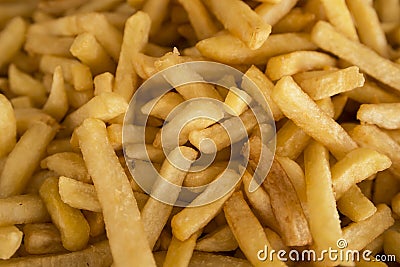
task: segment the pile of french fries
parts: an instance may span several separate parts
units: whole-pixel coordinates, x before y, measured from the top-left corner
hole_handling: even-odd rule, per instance
[[[62,0],[0,0],[0,266],[175,266],[395,266],[374,260],[383,255],[394,255],[400,264],[400,0]],[[228,164],[232,142],[218,121],[201,119],[188,123],[179,134],[179,146],[167,155],[170,159],[181,153],[191,161],[215,148],[218,152],[214,162],[204,170],[189,173],[174,166],[163,152],[162,132],[174,127],[164,123],[172,110],[183,102],[198,97],[206,97],[223,102],[229,107],[229,116],[241,119],[249,138],[247,144],[249,161],[241,178],[232,170],[229,178],[238,178],[239,183],[215,202],[195,207],[173,207],[147,195],[135,181],[135,176],[147,174],[130,172],[125,157],[150,161],[164,179],[177,186],[198,187],[218,180]],[[141,84],[158,72],[178,64],[193,61],[215,61],[235,67],[258,86],[276,123],[276,151],[269,173],[255,191],[250,190],[255,169],[266,165],[261,154],[272,152],[262,142],[263,130],[244,101],[248,96],[230,77],[221,77],[230,88],[198,83],[177,87],[158,100],[142,107],[141,112],[148,116],[145,133],[132,127],[129,140],[122,140],[124,118],[130,100]],[[289,251],[311,249],[317,252],[338,248],[338,240],[346,240],[346,250],[370,250],[369,261],[337,261],[326,258],[318,262],[283,261],[277,258],[261,260],[258,256],[261,249]],[[178,75],[167,77],[168,81],[189,80],[194,73],[183,67]],[[199,203],[219,188],[210,186],[192,202]],[[204,139],[215,141],[213,147],[200,147]],[[163,192],[163,184],[154,184],[153,192]],[[146,152],[137,143],[146,142]],[[222,121],[225,113],[214,113]]]

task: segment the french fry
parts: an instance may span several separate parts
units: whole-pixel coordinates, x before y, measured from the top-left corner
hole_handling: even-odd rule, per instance
[[[130,17],[126,22],[119,59],[115,77],[114,92],[119,94],[128,102],[137,88],[137,75],[134,71],[133,66],[131,62],[135,60],[135,54],[142,50],[147,42],[150,29],[150,24],[155,22],[151,22],[149,15],[140,11]]]
[[[135,264],[147,266],[155,266],[154,260],[149,246],[147,241],[143,223],[127,177],[116,156],[110,143],[108,142],[105,124],[97,119],[86,119],[82,125],[77,130],[79,142],[86,165],[94,183],[103,212],[105,222],[107,229],[107,233],[115,264]],[[115,208],[123,199],[124,205],[115,210]],[[138,242],[130,242],[135,239]]]
[[[68,100],[64,85],[64,80],[61,67],[59,66],[54,70],[52,86],[50,93],[48,98],[42,109],[45,112],[50,115],[58,121],[60,121],[64,117],[67,112],[69,107],[68,104]]]
[[[365,80],[363,76],[359,71],[358,67],[354,66],[344,69],[340,70],[324,75],[303,80],[299,84],[302,89],[314,100],[318,100],[351,90],[355,88],[363,86]]]
[[[188,18],[195,31],[197,38],[200,40],[210,37],[217,33],[218,29],[212,19],[210,15],[200,0],[180,0],[179,3],[181,4],[188,14]]]
[[[347,0],[346,2],[352,16],[357,27],[358,36],[360,37],[360,41],[375,51],[383,57],[388,58],[389,55],[388,50],[388,45],[384,31],[381,27],[379,19],[377,14],[371,2],[367,0],[361,0],[349,1]]]
[[[23,45],[25,38],[25,34],[27,30],[27,23],[20,17],[17,16],[10,20],[7,24],[5,28],[1,31],[0,36],[0,67],[5,66],[17,53]]]
[[[0,226],[6,226],[16,224],[47,222],[50,221],[49,215],[40,197],[34,194],[29,194],[25,195],[21,195],[4,198],[0,199]]]
[[[387,1],[377,0],[374,4],[374,6],[379,16],[379,19],[383,22],[395,22],[399,20],[400,18],[399,11],[400,13],[400,5],[397,1],[391,0]]]
[[[149,15],[149,17],[151,20],[151,29],[150,33],[152,36],[156,34],[159,30],[167,14],[169,1],[167,0],[149,0],[151,1],[146,1],[143,6],[142,10]]]
[[[64,176],[60,176],[59,181],[59,193],[61,198],[63,202],[74,208],[79,209],[89,210],[95,212],[101,212],[101,208],[96,193],[96,191],[93,185],[87,184]]]
[[[230,35],[221,35],[202,40],[197,43],[196,47],[203,56],[227,64],[266,64],[269,58],[274,56],[299,50],[315,50],[316,46],[311,42],[308,34],[288,33],[283,34],[273,34],[268,37],[263,46],[256,50],[251,50],[243,43],[238,39]],[[220,49],[217,47],[224,47],[224,49]]]
[[[179,240],[173,236],[168,249],[163,266],[164,267],[174,266],[178,267],[181,266],[183,267],[188,265],[192,256],[195,247],[197,238],[201,235],[201,230],[199,230],[191,236],[191,237],[184,241]]]
[[[349,62],[359,67],[363,71],[380,81],[400,91],[400,68],[394,63],[380,56],[369,48],[357,42],[348,39],[336,30],[327,22],[319,21],[314,27],[311,34],[312,40],[321,48],[328,51]],[[340,43],[340,46],[335,46],[336,43]]]
[[[69,51],[70,51],[72,55],[79,59],[79,60],[90,68],[93,75],[96,75],[107,71],[114,72],[116,67],[114,62],[104,49],[97,41],[94,35],[90,33],[83,33],[78,35],[70,45]]]
[[[358,36],[349,10],[346,4],[345,0],[337,0],[333,1],[325,0],[320,0],[324,8],[325,13],[330,23],[340,32],[350,39],[356,41],[358,40]]]
[[[400,102],[400,97],[392,93],[386,91],[373,82],[366,81],[362,87],[356,88],[352,90],[345,93],[344,94],[350,98],[360,103],[366,104],[389,103],[393,103]]]
[[[306,133],[324,145],[337,157],[342,157],[350,151],[356,148],[357,145],[339,124],[338,124],[318,107],[311,99],[308,95],[304,93],[291,77],[283,77],[275,86],[272,96],[274,100],[280,108],[282,112]],[[321,131],[324,127],[327,130]],[[303,115],[307,113],[307,117]]]
[[[78,91],[72,88],[73,87],[68,84],[65,84],[65,87],[67,94],[69,104],[72,108],[77,109],[89,101],[93,96],[93,90]]]
[[[41,186],[46,179],[50,177],[57,177],[57,173],[54,172],[49,170],[43,170],[35,173],[31,178],[29,183],[25,189],[24,192],[24,194],[38,194]]]
[[[268,240],[271,245],[271,247],[277,251],[279,250],[283,250],[287,252],[289,252],[289,247],[286,246],[280,236],[274,231],[269,228],[264,228],[264,231]]]
[[[231,87],[225,99],[224,104],[228,107],[225,107],[225,111],[231,115],[234,116],[240,116],[244,111],[248,109],[248,105],[246,105],[252,101],[252,97],[243,90],[241,90],[236,87]]]
[[[310,137],[292,121],[287,121],[277,132],[276,154],[282,157],[287,157],[291,159],[295,159],[301,154],[304,149],[308,144],[310,140]]]
[[[343,194],[337,202],[337,206],[339,210],[342,214],[346,216],[354,222],[358,222],[366,219],[373,215],[377,210],[373,203],[363,194],[358,186],[354,185],[349,189],[345,192]]]
[[[55,172],[59,175],[63,175],[83,182],[90,183],[91,179],[88,173],[84,162],[82,158],[79,154],[72,152],[64,152],[60,153],[56,153],[42,160],[40,164],[42,169],[46,168]]]
[[[172,211],[173,206],[158,200],[159,199],[166,194],[168,194],[168,198],[172,204],[177,200],[179,191],[173,192],[166,192],[166,185],[165,180],[178,186],[181,186],[186,175],[187,170],[189,170],[191,162],[185,165],[186,171],[183,169],[175,167],[174,162],[178,161],[181,154],[189,161],[194,161],[198,153],[191,148],[182,146],[183,147],[178,147],[172,150],[162,165],[160,172],[160,176],[153,185],[151,191],[153,197],[148,200],[142,211],[141,216],[144,224],[148,242],[151,248],[153,248]]]
[[[343,193],[344,193],[354,185],[369,177],[374,174],[378,172],[386,169],[391,166],[391,160],[386,156],[372,149],[366,148],[358,148],[348,153],[344,158],[343,158],[336,163],[331,169],[332,175],[332,181],[336,199],[340,199]]]
[[[274,25],[281,19],[296,5],[297,1],[298,0],[289,0],[287,1],[280,1],[276,3],[268,3],[270,2],[263,3],[257,7],[256,8],[255,10],[258,15],[262,17],[263,20],[267,23],[271,25]]]
[[[123,133],[122,135],[123,128],[122,130],[123,126],[120,124],[112,124],[107,127],[107,132],[109,140],[115,150],[121,150],[122,148],[122,139]]]
[[[16,226],[4,226],[0,227],[0,241],[2,245],[1,244],[0,251],[0,259],[5,260],[11,258],[13,255],[17,250],[18,249],[22,242],[22,238],[23,234]]]
[[[398,230],[394,229],[390,229],[384,232],[384,243],[383,245],[384,251],[387,255],[395,255],[396,262],[399,263],[400,251],[400,233]]]
[[[72,37],[58,37],[46,34],[38,34],[32,33],[34,34],[27,34],[26,38],[26,42],[24,48],[28,53],[47,54],[56,56],[67,57],[71,57],[70,48],[74,40]]]
[[[2,130],[0,137],[0,157],[6,156],[10,152],[12,151],[16,143],[16,139],[17,127],[16,120],[13,108],[11,104],[3,94],[0,94],[0,127]]]
[[[100,93],[108,92],[112,92],[113,88],[114,80],[114,75],[108,72],[105,72],[95,76],[93,81],[94,83],[94,95],[96,96],[102,94]]]
[[[105,226],[103,214],[100,212],[95,212],[84,210],[82,210],[82,212],[86,219],[90,227],[90,236],[92,237],[96,237],[101,235],[105,233]]]
[[[66,252],[65,248],[63,247],[60,234],[57,228],[52,224],[28,224],[23,227],[24,239],[24,247],[26,251],[30,254],[50,254],[55,253]]]
[[[374,180],[373,196],[372,199],[374,203],[374,204],[378,204],[383,203],[389,205],[391,204],[391,201],[395,195],[399,192],[400,192],[400,182],[391,172],[387,171],[382,171],[384,172],[379,172]]]
[[[343,238],[347,241],[348,247],[347,245],[346,250],[353,250],[351,249],[359,250],[363,249],[365,246],[381,234],[394,223],[394,219],[392,217],[390,208],[383,204],[379,204],[377,207],[377,211],[371,216],[365,220],[359,222],[355,222],[343,228]]]
[[[41,110],[34,108],[23,108],[19,109],[14,109],[14,113],[16,118],[17,128],[17,134],[18,136],[22,136],[29,128],[37,122],[42,122],[55,127],[57,126],[57,123],[54,118],[49,115]]]
[[[141,109],[142,113],[156,117],[165,120],[172,110],[184,101],[184,100],[180,94],[172,92],[167,92],[166,94],[162,95],[159,99],[155,99],[150,101],[144,105]]]
[[[257,257],[257,252],[265,246],[270,247],[269,243],[262,227],[245,201],[241,192],[236,192],[228,199],[224,205],[224,211],[228,224],[232,231],[241,249],[246,256],[247,259],[255,266],[286,266],[286,264],[278,260],[273,261],[271,258],[266,261],[260,261]]]
[[[125,152],[128,157],[134,159],[149,161],[156,163],[163,163],[165,156],[162,149],[154,147],[153,145],[149,144],[145,144],[146,150],[141,149],[144,147],[140,144],[126,144],[125,148]]]
[[[392,198],[391,205],[393,212],[397,214],[396,215],[400,216],[400,193],[397,194]]]
[[[11,64],[8,71],[9,77],[10,90],[14,93],[18,95],[24,95],[30,97],[33,102],[34,102],[36,106],[41,106],[46,100],[46,90],[44,86],[38,81],[29,75],[25,73],[18,69],[15,65]]]
[[[361,105],[357,113],[357,119],[363,122],[370,124],[374,124],[382,128],[389,129],[400,129],[400,122],[399,118],[394,114],[399,114],[400,110],[400,103],[381,103],[379,104],[365,104]]]
[[[312,51],[298,51],[287,54],[285,54],[273,57],[269,59],[266,70],[266,74],[273,80],[277,80],[283,77],[295,74],[299,72],[315,69],[320,69],[324,67],[330,66],[334,66],[336,64],[336,60],[330,56],[326,54],[320,52]]]
[[[246,4],[239,1],[231,1],[223,0],[225,1],[207,0],[205,3],[227,30],[242,41],[252,50],[260,48],[267,39],[271,31],[271,25],[265,22]],[[226,9],[228,5],[230,9]]]
[[[336,208],[335,198],[332,186],[332,182],[329,161],[329,153],[327,149],[320,144],[314,141],[305,149],[304,154],[305,171],[307,199],[310,229],[313,239],[313,247],[319,251],[336,246],[336,242],[342,237],[342,232],[340,226],[340,222],[339,215]]]
[[[286,245],[291,246],[302,246],[311,243],[311,236],[308,224],[295,190],[288,176],[282,167],[280,163],[274,160],[269,173],[263,184],[264,188],[270,197],[272,209],[278,223],[282,237]]]
[[[183,183],[184,186],[189,187],[197,187],[201,186],[206,185],[215,180],[215,179],[222,171],[226,169],[228,163],[227,161],[223,161],[221,162],[215,162],[211,165],[206,168],[206,169],[199,171],[188,172]]]
[[[340,94],[331,98],[332,102],[334,106],[334,114],[333,118],[336,120],[341,116],[348,100],[348,96],[341,94]]]
[[[10,100],[10,101],[12,105],[15,109],[22,108],[33,108],[33,103],[29,97],[27,96],[18,96],[20,97],[15,97]]]
[[[209,252],[230,251],[235,250],[238,246],[236,239],[228,225],[223,225],[225,226],[220,227],[211,233],[210,233],[198,240],[195,249],[199,251]]]
[[[379,152],[386,155],[391,159],[392,163],[390,169],[397,174],[400,174],[400,145],[395,141],[387,134],[374,125],[359,125],[354,128],[351,132],[351,136],[360,146],[369,148],[374,149]]]
[[[39,165],[39,161],[46,151],[46,147],[54,137],[56,133],[56,129],[41,122],[37,122],[30,127],[19,140],[10,154],[7,159],[2,173],[0,177],[0,198],[21,194],[24,190],[30,178],[35,170]],[[24,168],[20,167],[22,157],[24,160]]]
[[[297,32],[300,32],[309,26],[310,24],[314,22],[315,18],[315,14],[307,12],[303,12],[302,9],[298,8],[293,8],[289,13],[285,15],[282,19],[275,24],[273,28],[273,33]]]
[[[83,250],[70,253],[56,255],[52,255],[30,256],[24,257],[14,258],[8,261],[0,262],[0,267],[8,267],[19,266],[23,267],[34,266],[41,266],[45,265],[50,266],[61,266],[71,264],[78,265],[82,262],[84,262],[90,266],[101,266],[112,265],[113,259],[110,252],[110,248],[107,241],[102,241],[95,244],[91,245],[87,248]]]
[[[232,181],[236,181],[238,174],[233,171],[228,169],[229,174],[225,174],[225,180],[218,180],[209,186],[196,198],[192,202],[189,207],[186,207],[172,218],[171,223],[173,235],[181,241],[185,240],[197,231],[208,224],[222,208],[225,202],[233,193],[234,189],[228,188],[232,185]],[[228,192],[220,198],[208,204],[204,205],[203,203],[208,203],[211,196],[213,196],[217,192]],[[202,206],[198,206],[198,203],[202,203]]]

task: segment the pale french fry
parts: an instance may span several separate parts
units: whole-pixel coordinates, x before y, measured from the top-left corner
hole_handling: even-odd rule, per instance
[[[257,217],[262,225],[269,227],[278,231],[279,229],[278,222],[277,222],[271,206],[271,201],[269,196],[262,187],[258,187],[254,192],[250,192],[250,183],[253,178],[251,174],[246,171],[242,177],[244,188],[243,190],[245,193],[254,213]]]
[[[169,1],[167,0],[151,0],[145,2],[142,8],[142,10],[148,14],[150,19],[151,19],[151,29],[150,33],[152,36],[156,34],[159,30],[167,14],[168,10],[168,5]]]
[[[400,102],[400,97],[392,93],[386,91],[373,82],[366,81],[362,87],[354,89],[345,93],[344,94],[350,98],[358,102],[367,104],[371,103],[393,103]]]
[[[311,99],[308,95],[304,93],[291,77],[283,77],[276,85],[272,94],[273,98],[284,114],[306,133],[327,147],[335,156],[340,158],[357,147],[357,145],[339,124],[338,124],[318,107]],[[323,127],[327,130],[322,131]],[[303,115],[307,113],[307,117]]]
[[[372,202],[365,196],[363,194],[358,186],[355,185],[351,187],[347,191],[343,193],[339,200],[337,201],[337,205],[338,209],[342,214],[346,216],[354,222],[358,222],[364,220],[368,218],[376,212],[376,208]]]
[[[159,128],[153,127],[149,127],[137,126],[130,124],[126,124],[123,126],[127,129],[126,133],[127,132],[124,136],[124,142],[127,143],[141,143],[144,138],[146,144],[154,143],[153,142],[155,137],[159,130]]]
[[[246,134],[250,133],[257,123],[257,121],[252,111],[248,110],[241,115],[239,117],[242,122],[246,132],[241,131],[237,131],[237,121],[238,117],[234,117],[225,121],[220,124],[215,124],[208,128],[198,131],[194,131],[190,132],[189,137],[189,141],[197,148],[201,151],[208,153],[213,153],[214,149],[214,145],[200,145],[204,139],[211,139],[215,145],[217,152],[228,146],[232,143],[234,143],[246,136]],[[227,132],[231,129],[235,132],[235,136],[230,136]],[[236,130],[233,130],[232,127],[235,127]],[[226,127],[226,131],[224,127]]]
[[[374,204],[378,204],[383,203],[389,205],[390,205],[393,198],[399,191],[400,193],[400,181],[391,173],[387,171],[383,171],[385,172],[379,172],[374,180],[373,196],[372,199],[374,203]]]
[[[114,75],[108,72],[106,72],[95,76],[93,81],[94,83],[94,95],[96,96],[101,94],[105,92],[112,92],[113,88],[114,80]]]
[[[9,155],[7,159],[2,173],[0,177],[0,197],[4,198],[5,197],[21,194],[24,190],[30,178],[35,170],[39,165],[39,161],[46,151],[46,147],[54,137],[56,133],[56,129],[41,122],[37,122],[31,126],[18,141],[13,150]],[[20,167],[22,157],[24,160],[24,168]]]
[[[317,100],[332,96],[341,93],[352,90],[352,89],[363,86],[365,80],[363,75],[359,71],[358,67],[354,66],[344,69],[340,70],[320,76],[302,80],[299,84],[300,86],[312,99]]]
[[[286,1],[280,1],[276,3],[268,3],[270,2],[263,3],[257,7],[256,8],[255,10],[258,15],[260,15],[265,22],[271,25],[274,25],[290,11],[296,4],[298,0],[288,0]]]
[[[18,95],[24,95],[30,97],[36,106],[40,106],[44,104],[46,100],[46,90],[44,86],[38,81],[29,75],[25,73],[18,69],[15,65],[11,64],[8,71],[9,77],[10,90],[14,93]]]
[[[172,110],[177,106],[183,102],[184,102],[184,100],[180,94],[172,92],[167,92],[166,94],[162,95],[159,99],[155,99],[150,101],[144,105],[141,109],[142,113],[156,117],[165,120]]]
[[[400,174],[400,145],[395,141],[387,134],[374,125],[359,125],[354,128],[351,132],[351,136],[360,146],[369,148],[374,149],[379,152],[386,155],[391,159],[392,163],[390,169],[397,174]]]
[[[107,10],[116,8],[117,4],[121,1],[113,0],[101,0],[99,1],[94,1],[84,2],[84,4],[79,7],[75,12],[78,13],[84,13],[100,11],[105,11]]]
[[[292,75],[301,72],[314,69],[320,69],[329,66],[333,66],[336,64],[336,60],[332,57],[326,54],[320,52],[312,51],[298,51],[273,57],[269,59],[266,70],[266,74],[273,80],[277,80],[285,76]]]
[[[62,130],[67,133],[71,133],[75,127],[79,126],[86,118],[94,118],[104,120],[109,120],[121,114],[125,113],[128,105],[124,98],[119,95],[115,93],[104,93],[94,97],[88,102],[75,111],[69,114],[64,120],[62,125],[66,128]]]
[[[166,185],[165,180],[176,185],[181,186],[186,175],[187,170],[189,170],[191,162],[186,166],[185,170],[176,167],[172,164],[178,160],[181,152],[188,161],[194,161],[198,153],[193,149],[182,146],[183,147],[178,147],[172,150],[162,165],[160,172],[160,178],[156,180],[152,187],[151,191],[153,197],[148,200],[142,211],[141,216],[144,224],[148,242],[151,248],[153,248],[162,230],[167,222],[172,210],[173,206],[157,200],[162,196],[168,193],[168,198],[173,204],[178,197],[179,191],[175,192],[166,192]]]
[[[40,188],[43,183],[47,178],[52,177],[57,177],[57,173],[54,172],[49,170],[43,170],[34,174],[30,179],[30,181],[24,191],[24,194],[38,194]]]
[[[370,124],[374,124],[382,128],[389,129],[400,129],[400,118],[395,114],[399,114],[400,110],[400,103],[382,103],[378,104],[365,104],[361,105],[357,113],[357,119],[363,122]]]
[[[17,128],[16,119],[13,108],[11,104],[6,97],[2,94],[0,94],[0,128],[2,129],[0,137],[0,157],[6,156],[10,152],[12,151],[16,143],[16,138]]]
[[[368,0],[357,0],[351,1],[347,0],[346,2],[349,9],[357,27],[357,31],[360,41],[375,51],[383,57],[388,58],[389,54],[388,45],[384,31],[381,27],[379,19],[377,14],[374,8],[372,3]]]
[[[230,251],[235,250],[238,246],[236,239],[228,225],[220,227],[213,232],[205,236],[198,240],[195,249],[200,251],[209,252]]]
[[[314,27],[311,34],[312,40],[321,48],[328,51],[349,62],[359,67],[363,71],[380,81],[400,91],[400,68],[394,63],[380,56],[369,48],[357,42],[349,40],[335,29],[327,22],[319,21]],[[334,46],[338,43],[342,44],[339,46]]]
[[[23,234],[16,226],[3,226],[1,227],[0,228],[0,244],[1,242],[0,251],[0,259],[5,260],[11,258],[20,246],[22,242],[22,238]]]
[[[393,212],[397,214],[399,217],[400,215],[400,193],[397,194],[392,198],[391,205]]]
[[[82,158],[79,154],[72,152],[64,152],[60,153],[56,153],[42,160],[40,164],[41,168],[45,169],[46,168],[53,171],[59,175],[66,176],[83,182],[90,183],[91,181],[90,177],[88,173],[84,162]]]
[[[75,251],[83,249],[87,244],[89,237],[89,233],[90,229],[88,224],[84,217],[79,210],[73,208],[63,202],[59,194],[58,179],[54,177],[45,180],[40,189],[39,193],[48,210],[53,222],[60,232],[63,246],[68,250]]]
[[[299,246],[311,243],[311,235],[307,221],[295,190],[288,176],[278,161],[274,160],[267,178],[264,180],[263,185],[270,197],[272,209],[278,223],[282,237],[286,245],[291,246]]]
[[[188,15],[188,18],[195,31],[197,38],[200,40],[210,37],[217,33],[218,29],[207,10],[206,9],[203,4],[201,0],[180,0],[179,2],[183,7],[186,11]]]
[[[251,50],[243,43],[238,39],[230,35],[221,35],[202,40],[196,44],[196,47],[203,56],[227,64],[266,64],[269,58],[274,56],[299,50],[315,50],[316,46],[310,41],[309,35],[305,34],[289,33],[284,34],[273,34],[268,37],[263,46],[256,50]],[[220,49],[219,47],[224,47],[224,49]]]
[[[384,252],[388,255],[394,255],[397,263],[399,263],[400,262],[399,257],[400,259],[400,233],[398,230],[394,229],[390,229],[384,232],[384,242],[383,246],[384,248]]]
[[[107,241],[102,241],[95,244],[91,245],[87,248],[83,250],[70,253],[55,255],[51,255],[31,256],[15,258],[11,259],[8,261],[0,262],[0,267],[10,267],[19,266],[23,267],[34,266],[61,266],[70,264],[74,265],[78,265],[84,262],[90,266],[101,266],[112,265],[113,259],[110,252],[110,248]]]
[[[79,60],[90,68],[93,75],[96,75],[107,71],[114,72],[116,67],[114,62],[104,49],[97,41],[94,35],[90,33],[82,33],[76,37],[70,45],[69,51],[70,51],[72,55],[79,59]]]
[[[63,202],[74,208],[79,209],[89,210],[95,212],[101,212],[100,204],[97,198],[96,191],[93,185],[87,184],[64,176],[60,176],[58,183],[60,196]]]
[[[329,164],[329,153],[327,149],[320,144],[314,141],[305,149],[304,153],[305,175],[307,187],[307,200],[309,215],[310,230],[313,238],[313,247],[319,251],[321,251],[330,247],[335,247],[337,242],[342,236],[340,225],[339,215],[336,209],[335,197],[333,192],[331,174]]]
[[[24,239],[24,246],[26,251],[30,254],[50,254],[55,253],[66,252],[66,251],[62,244],[60,234],[57,228],[52,224],[28,224],[23,227]]]
[[[131,62],[135,60],[135,54],[142,50],[147,42],[150,29],[150,24],[154,25],[150,18],[152,16],[140,11],[130,17],[126,22],[119,58],[118,64],[115,76],[114,92],[119,94],[128,102],[137,88],[137,75],[134,71],[133,66]]]
[[[345,248],[348,250],[353,250],[351,249],[359,250],[363,249],[365,246],[381,234],[394,223],[394,219],[392,217],[390,208],[383,204],[379,204],[377,207],[377,211],[371,216],[365,220],[359,222],[355,222],[343,228],[343,237],[347,242],[348,246]]]
[[[260,48],[267,39],[271,31],[271,25],[265,22],[246,4],[240,1],[229,1],[225,0],[221,1],[211,0],[207,0],[205,3],[227,30],[242,41],[252,50]]]
[[[172,218],[171,223],[173,235],[181,241],[185,240],[197,231],[207,225],[221,209],[227,199],[231,196],[235,189],[230,189],[231,183],[237,179],[238,173],[228,169],[229,173],[225,175],[225,180],[218,180],[206,188],[197,198],[193,200],[189,207],[186,207]],[[226,192],[224,196],[208,204],[200,206],[196,203],[208,203],[209,198],[217,192]]]
[[[142,53],[136,53],[135,56],[135,60],[133,63],[132,61],[133,67],[138,76],[143,79],[147,79],[154,75],[157,71],[154,65],[157,60],[157,58],[150,56],[148,56]]]
[[[64,117],[68,110],[68,100],[64,85],[64,80],[61,67],[59,65],[54,71],[52,85],[50,93],[48,98],[46,102],[43,107],[43,111],[50,115],[58,121],[60,121]]]
[[[92,237],[96,237],[101,235],[105,233],[105,226],[103,214],[100,212],[95,212],[84,210],[82,210],[82,212],[86,219],[90,227],[90,236]]]
[[[315,14],[307,12],[303,12],[300,8],[293,8],[289,13],[285,15],[282,19],[275,24],[273,28],[273,33],[297,32],[299,32],[303,30],[310,25],[310,24],[314,22],[315,18]]]
[[[33,24],[28,30],[28,34],[42,34],[64,36],[71,36],[76,35],[83,32],[81,28],[79,27],[78,23],[78,19],[76,15],[67,16],[38,23]]]
[[[27,30],[27,23],[20,17],[15,17],[8,22],[5,28],[1,31],[0,36],[0,67],[5,66],[17,53],[23,45],[25,38],[25,34]]]
[[[50,218],[45,206],[39,196],[32,194],[25,195],[21,195],[5,198],[0,199],[0,225],[4,226],[16,224],[35,223],[40,222],[48,222]]]
[[[122,148],[122,131],[123,126],[120,124],[112,124],[107,127],[107,132],[109,140],[115,150],[121,150]]]
[[[236,192],[228,199],[224,205],[224,211],[228,224],[232,231],[241,249],[246,256],[247,259],[255,266],[286,266],[286,264],[279,260],[274,261],[270,259],[261,262],[257,256],[257,252],[265,246],[270,247],[269,242],[261,225],[258,221],[245,201],[241,192]]]
[[[345,0],[336,0],[332,1],[328,0],[320,0],[324,8],[325,13],[328,19],[335,27],[338,31],[342,33],[348,38],[352,40],[357,41],[358,37],[351,15],[347,6]]]
[[[94,183],[103,212],[106,227],[112,253],[116,264],[126,265],[135,264],[146,266],[155,266],[154,260],[149,246],[147,241],[143,223],[127,177],[117,158],[110,143],[108,142],[106,128],[103,122],[95,119],[86,119],[82,125],[77,130],[79,142],[86,165]],[[120,200],[124,200],[124,206],[119,206]],[[136,239],[136,243],[131,241]],[[119,209],[114,208],[118,205]]]
[[[14,109],[14,113],[16,118],[17,128],[17,135],[19,136],[23,135],[26,131],[30,127],[37,122],[42,122],[52,126],[56,126],[57,124],[56,120],[52,117],[46,113],[41,110],[34,108],[23,108],[19,109]]]
[[[46,34],[27,34],[26,38],[26,42],[24,48],[28,53],[47,54],[57,56],[67,57],[71,57],[70,48],[74,40],[72,37],[58,37]]]
[[[68,84],[65,84],[65,87],[67,94],[69,104],[72,108],[77,109],[86,103],[92,98],[93,98],[93,90],[78,91],[72,88],[73,87]]]
[[[340,199],[343,193],[344,193],[354,185],[358,183],[372,175],[378,172],[386,169],[391,166],[391,160],[386,156],[372,149],[361,147],[363,148],[358,148],[348,153],[345,157],[340,160],[331,168],[332,176],[332,181],[336,199]]]
[[[191,236],[191,237],[184,241],[179,240],[173,236],[168,249],[167,254],[164,261],[163,267],[167,267],[171,266],[175,267],[183,267],[188,266],[193,253],[195,247],[197,238],[201,235],[201,230],[199,230]]]
[[[146,151],[141,148],[144,147],[140,144],[126,144],[125,147],[125,152],[127,156],[128,157],[133,159],[149,161],[156,163],[163,163],[165,156],[162,149],[154,147],[154,146],[150,144],[146,144]]]
[[[220,162],[215,162],[211,165],[205,169],[201,171],[188,172],[183,183],[184,186],[191,187],[196,187],[206,185],[213,181],[218,175],[219,174],[227,167],[228,163],[227,161],[224,161]]]

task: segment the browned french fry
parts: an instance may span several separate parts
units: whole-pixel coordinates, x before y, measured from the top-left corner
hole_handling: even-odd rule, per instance
[[[0,259],[2,260],[6,260],[12,257],[13,255],[17,250],[20,246],[22,242],[22,238],[23,234],[16,226],[1,226],[0,229],[0,240],[1,244],[0,249]]]
[[[66,249],[63,247],[60,234],[57,228],[52,224],[27,224],[23,227],[24,239],[24,247],[29,254],[50,254],[55,253],[66,252]]]

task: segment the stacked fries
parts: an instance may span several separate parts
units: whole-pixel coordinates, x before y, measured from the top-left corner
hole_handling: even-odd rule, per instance
[[[0,5],[0,266],[141,266],[308,266],[309,262],[260,257],[264,249],[287,252],[313,249],[317,254],[329,249],[370,250],[368,257],[360,261],[326,258],[313,262],[312,266],[389,266],[383,262],[373,261],[392,254],[400,265],[400,0],[88,0],[1,0]],[[123,125],[130,101],[140,86],[160,70],[173,89],[158,99],[152,99],[140,108],[141,114],[148,117],[146,125]],[[174,207],[146,194],[135,178],[150,175],[145,171],[130,171],[128,158],[135,158],[135,164],[156,169],[164,181],[157,180],[150,185],[152,196],[167,193],[171,203],[177,201],[179,192],[166,192],[166,183],[195,190],[207,186],[187,208]],[[179,65],[179,72],[167,72],[169,67],[192,61],[214,61],[226,64],[245,73],[246,80],[238,81],[228,76],[218,78],[226,87],[203,83],[183,83],[203,77],[185,65]],[[264,99],[261,109],[271,114],[276,125],[276,154],[271,163],[264,160],[274,152],[262,139],[275,140],[271,125],[259,123],[248,103],[254,100],[244,89],[254,82]],[[231,158],[230,147],[247,136],[248,140],[240,153],[249,155],[241,176],[227,167]],[[176,129],[182,120],[198,113],[211,114],[214,119],[200,118],[187,122],[175,138],[177,145],[163,139],[163,135]],[[213,202],[197,206],[226,185],[222,178],[226,169],[228,181],[238,179],[238,183]],[[205,97],[225,104],[226,110],[220,110],[212,105],[203,106],[192,102],[183,109],[178,109],[183,102]],[[216,152],[213,164],[196,172],[191,164],[201,155]],[[258,167],[269,170],[259,187],[253,188],[253,176]],[[235,127],[235,119],[244,126],[230,137],[225,126]],[[186,160],[182,169],[172,162],[182,154]],[[347,244],[339,248],[339,240]],[[126,129],[130,134],[121,138]]]

